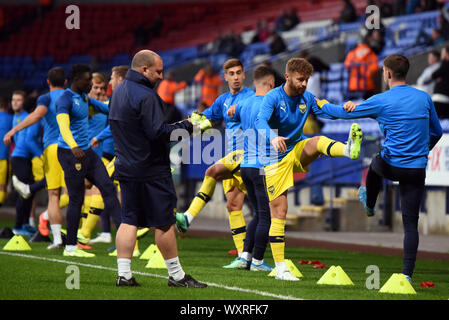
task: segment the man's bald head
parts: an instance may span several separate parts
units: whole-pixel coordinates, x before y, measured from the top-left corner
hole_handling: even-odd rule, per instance
[[[137,52],[133,58],[131,67],[134,71],[138,72],[148,79],[151,83],[151,87],[154,88],[159,80],[163,80],[163,63],[161,57],[156,53],[150,50],[142,50]]]
[[[161,59],[161,57],[156,53],[150,50],[141,50],[134,55],[131,66],[133,70],[137,71],[141,70],[139,69],[144,66],[149,67],[153,66],[156,60],[157,59]]]

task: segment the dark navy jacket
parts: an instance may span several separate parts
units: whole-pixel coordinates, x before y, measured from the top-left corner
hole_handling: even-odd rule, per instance
[[[193,128],[191,123],[186,120],[173,124],[164,123],[163,101],[151,87],[149,80],[139,73],[130,69],[127,73],[124,81],[120,83],[114,91],[110,103],[109,124],[113,136],[116,156],[114,177],[119,180],[146,181],[151,179],[171,176],[169,153],[170,133],[176,129],[185,129],[192,133]]]

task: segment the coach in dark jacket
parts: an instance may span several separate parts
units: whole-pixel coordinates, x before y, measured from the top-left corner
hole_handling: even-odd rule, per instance
[[[136,240],[137,227],[155,227],[155,237],[156,243],[164,258],[169,274],[168,286],[201,287],[208,286],[197,281],[190,276],[185,274],[179,262],[174,227],[177,198],[171,174],[169,155],[170,134],[176,129],[183,129],[191,133],[193,129],[191,122],[186,120],[173,124],[164,123],[163,102],[154,90],[156,83],[163,78],[163,63],[160,56],[149,50],[142,50],[135,55],[132,61],[132,65],[123,82],[119,84],[113,93],[110,104],[109,122],[114,141],[116,156],[114,177],[120,182],[122,197],[122,221],[116,237],[118,271],[117,286],[139,286],[131,272],[131,259]]]

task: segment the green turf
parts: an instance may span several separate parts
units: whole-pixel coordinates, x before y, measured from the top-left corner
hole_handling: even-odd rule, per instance
[[[221,268],[235,258],[227,253],[233,246],[232,240],[227,238],[198,238],[190,236],[178,237],[179,256],[185,271],[199,280],[219,285],[203,289],[168,288],[166,269],[153,269],[145,268],[147,261],[133,258],[132,270],[162,277],[135,274],[136,279],[143,285],[137,288],[117,288],[114,284],[116,276],[116,258],[108,256],[107,250],[112,244],[96,244],[93,251],[98,256],[89,259],[62,257],[62,251],[46,251],[47,243],[31,243],[32,251],[24,251],[23,254],[105,267],[114,270],[105,270],[84,266],[78,266],[80,271],[80,290],[70,290],[66,288],[66,279],[71,275],[66,273],[67,264],[54,261],[46,261],[10,255],[0,254],[0,300],[19,299],[84,299],[181,300],[252,300],[277,299],[272,296],[264,296],[254,291],[305,299],[360,299],[364,300],[381,299],[440,299],[447,300],[449,296],[449,262],[442,262],[427,260],[417,260],[413,285],[417,295],[401,295],[381,294],[376,290],[368,290],[365,286],[365,281],[370,274],[365,273],[367,265],[377,265],[380,270],[380,287],[394,273],[401,272],[402,261],[400,257],[306,248],[286,247],[286,257],[294,262],[304,276],[301,281],[295,282],[279,281],[267,276],[267,273],[225,269]],[[354,282],[355,286],[325,286],[315,284],[331,265],[340,265]],[[298,260],[319,260],[328,266],[324,269],[315,269],[310,265],[298,265]],[[154,241],[154,233],[150,232],[147,236],[140,240],[139,246],[142,253]],[[420,281],[430,281],[436,283],[434,288],[424,288],[420,286]],[[269,247],[265,257],[268,263],[274,264]],[[10,221],[0,219],[0,228],[6,225],[10,225]],[[240,288],[248,291],[232,291],[223,286]],[[0,238],[0,250],[8,240]]]

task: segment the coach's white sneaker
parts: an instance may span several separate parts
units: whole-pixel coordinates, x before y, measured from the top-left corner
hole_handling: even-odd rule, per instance
[[[300,279],[296,277],[292,274],[291,273],[288,269],[283,270],[285,271],[279,273],[278,271],[276,274],[275,279],[279,280],[294,281],[299,281]]]
[[[106,233],[102,232],[103,233],[99,233],[97,237],[89,241],[89,244],[100,243],[110,243],[112,242],[112,238],[110,233]]]

